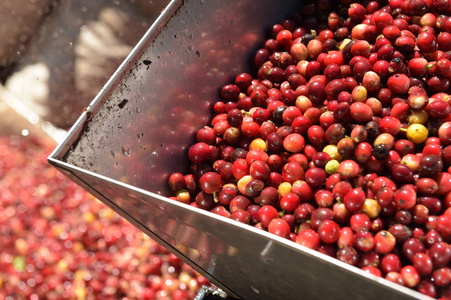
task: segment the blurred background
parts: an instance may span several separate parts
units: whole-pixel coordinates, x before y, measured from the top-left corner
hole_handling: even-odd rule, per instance
[[[177,258],[47,164],[46,158],[92,100],[169,2],[144,0],[1,0],[0,5],[0,158],[0,299],[194,299],[201,286],[210,284]]]

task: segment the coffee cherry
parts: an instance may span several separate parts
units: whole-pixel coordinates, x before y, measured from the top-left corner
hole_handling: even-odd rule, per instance
[[[352,118],[357,122],[366,122],[370,121],[373,116],[373,111],[372,113],[371,107],[364,103],[359,102],[355,102],[351,104],[350,109],[350,113]]]
[[[309,184],[312,189],[316,189],[324,184],[327,178],[327,174],[325,170],[323,169],[314,167],[307,170],[305,174],[305,181]]]
[[[414,189],[414,188],[409,185],[405,185],[401,187],[394,193],[393,198],[393,200],[396,206],[400,209],[409,209],[414,207],[416,203],[416,193]]]
[[[406,94],[410,85],[410,81],[408,77],[404,74],[396,74],[394,75],[393,75],[388,78],[387,85],[390,90],[396,94]]]
[[[282,196],[279,201],[279,204],[282,209],[288,212],[294,212],[297,207],[299,206],[300,202],[300,198],[295,194],[290,192]]]
[[[359,211],[363,206],[365,199],[365,194],[361,189],[355,188],[348,192],[345,196],[343,200],[343,202],[345,205],[348,211],[352,212],[351,213]]]
[[[206,172],[199,180],[199,182],[200,186],[204,192],[208,194],[212,194],[220,189],[222,180],[220,175],[218,173],[212,172]]]
[[[421,252],[417,252],[413,257],[412,261],[414,266],[418,272],[422,275],[429,275],[432,273],[433,267],[433,262],[429,255],[425,253]]]
[[[354,236],[354,247],[358,250],[365,252],[371,251],[374,247],[374,238],[373,236],[370,232],[363,230],[356,232]]]
[[[450,284],[451,280],[451,271],[450,269],[446,267],[442,267],[433,271],[432,277],[434,281],[435,284],[440,287],[447,286]]]
[[[296,153],[302,151],[305,145],[305,141],[302,135],[301,135],[297,133],[292,133],[287,136],[287,137],[283,139],[283,145],[284,149],[290,152]]]
[[[186,186],[185,177],[180,173],[174,173],[172,174],[171,174],[168,180],[168,183],[170,187],[173,191],[177,191],[185,188]]]
[[[389,253],[392,251],[396,244],[396,238],[388,231],[384,230],[377,232],[374,237],[374,241],[375,245],[374,244],[375,249],[378,253],[385,254]]]
[[[268,231],[273,234],[277,235],[281,237],[288,238],[291,231],[290,227],[286,221],[280,218],[275,218],[270,221],[270,222],[268,226]]]
[[[337,171],[343,179],[349,179],[354,177],[358,175],[361,171],[359,166],[355,161],[349,160],[345,160],[339,164]]]
[[[424,53],[430,53],[435,51],[437,47],[437,44],[436,37],[432,34],[428,32],[420,32],[416,38],[416,44],[420,51]]]
[[[200,164],[205,161],[209,158],[211,152],[210,148],[211,147],[206,144],[207,143],[199,142],[189,148],[189,158],[193,163],[197,165]]]
[[[420,124],[412,124],[407,128],[406,135],[409,140],[416,144],[418,144],[422,143],[427,139],[428,135],[428,131],[426,127],[424,125]]]
[[[350,265],[356,265],[358,261],[358,253],[356,249],[352,246],[346,246],[348,247],[344,247],[338,250],[337,255],[337,259]]]
[[[195,200],[198,208],[200,208],[206,210],[210,210],[214,207],[215,203],[212,195],[208,193],[201,191],[203,192],[198,193]]]
[[[420,281],[420,276],[414,266],[408,265],[401,269],[400,273],[406,285],[407,286],[411,288],[412,288],[418,285]]]
[[[329,244],[335,243],[339,237],[340,229],[339,225],[335,222],[331,220],[326,220],[321,223],[321,224],[318,229],[318,235],[321,240],[322,241]]]
[[[298,233],[296,239],[296,243],[297,243],[308,248],[316,250],[319,246],[321,241],[316,231],[315,231],[311,229],[306,229]]]
[[[439,156],[435,155],[426,155],[420,159],[420,167],[419,171],[421,175],[421,176],[428,177],[433,177],[437,175],[442,171],[443,165],[442,161]]]
[[[270,205],[265,205],[259,210],[258,215],[259,219],[263,226],[268,227],[270,222],[274,219],[278,217],[278,214],[277,209]]]
[[[449,226],[451,223],[451,215],[441,215],[443,216],[439,216],[437,223],[437,230],[442,234],[446,236],[447,236],[451,235],[451,230]]]

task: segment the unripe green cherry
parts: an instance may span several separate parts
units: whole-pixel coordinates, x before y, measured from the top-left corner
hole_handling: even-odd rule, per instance
[[[340,164],[338,160],[333,159],[326,163],[325,168],[326,172],[330,175],[336,173],[337,173],[338,168],[339,164]]]

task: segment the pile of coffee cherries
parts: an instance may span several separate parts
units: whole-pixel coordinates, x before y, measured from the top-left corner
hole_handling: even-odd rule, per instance
[[[202,285],[209,284],[205,279],[177,258],[74,183],[47,163],[47,158],[55,143],[41,138],[14,136],[0,136],[0,300],[40,299],[135,299],[184,300],[193,299]]]
[[[220,88],[220,100],[213,104],[214,115],[210,124],[197,131],[196,143],[189,148],[190,174],[173,173],[167,180],[173,192],[172,199],[248,224],[323,253],[373,274],[433,297],[451,298],[451,122],[450,90],[451,72],[451,2],[447,0],[332,1],[319,0],[307,3],[301,12],[273,26],[269,37],[253,57],[255,74],[243,73],[236,76],[234,82]]]

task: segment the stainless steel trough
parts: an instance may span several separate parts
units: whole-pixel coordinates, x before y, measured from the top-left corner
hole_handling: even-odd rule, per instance
[[[250,70],[250,56],[261,44],[272,25],[302,8],[302,1],[243,0],[239,1],[201,0],[173,0],[167,7],[102,90],[74,125],[65,139],[49,157],[49,162],[144,232],[159,242],[234,298],[251,299],[430,299],[421,294],[372,275],[289,241],[254,228],[168,199],[167,177],[171,172],[187,172],[187,149],[194,141],[193,133],[209,121],[212,104],[218,97],[218,89],[239,73]]]

